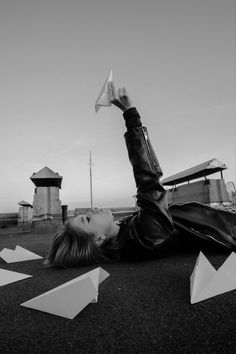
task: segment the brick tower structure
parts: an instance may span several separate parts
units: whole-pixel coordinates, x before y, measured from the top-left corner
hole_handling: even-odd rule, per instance
[[[36,173],[34,173],[30,178],[35,185],[36,186],[35,191],[33,203],[33,217],[44,217],[46,218],[52,216],[61,216],[62,211],[61,210],[61,202],[59,198],[59,190],[61,187],[62,178],[59,174],[54,172],[50,169],[48,167],[44,167]]]

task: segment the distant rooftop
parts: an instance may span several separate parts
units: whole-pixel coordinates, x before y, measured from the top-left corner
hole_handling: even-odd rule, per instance
[[[227,166],[223,163],[221,163],[218,159],[214,158],[205,162],[188,169],[185,170],[163,179],[161,182],[163,185],[167,185],[172,186],[181,183],[189,181],[196,178],[205,177],[209,175],[213,174],[217,172],[222,172],[222,170],[227,169]]]
[[[23,206],[27,206],[32,207],[32,204],[29,203],[23,200],[19,202],[18,205]]]
[[[30,178],[34,184],[38,187],[41,186],[56,186],[60,188],[61,188],[61,182],[63,177],[56,173],[46,166],[40,170],[32,175]]]

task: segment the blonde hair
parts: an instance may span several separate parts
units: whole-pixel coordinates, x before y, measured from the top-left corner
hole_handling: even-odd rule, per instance
[[[65,267],[69,267],[90,265],[102,263],[113,259],[114,260],[118,258],[118,249],[117,245],[112,246],[110,242],[99,247],[96,244],[94,235],[85,231],[81,229],[79,231],[70,225],[70,221],[65,225],[63,230],[55,235],[51,245],[49,253],[44,263],[44,264],[48,266]]]
[[[105,260],[103,253],[95,243],[93,234],[90,234],[85,231],[81,229],[79,232],[72,227],[71,226],[69,221],[64,227],[64,229],[56,234],[52,242],[50,250],[46,260],[44,264],[49,266],[64,267],[82,266],[85,265],[101,263]]]

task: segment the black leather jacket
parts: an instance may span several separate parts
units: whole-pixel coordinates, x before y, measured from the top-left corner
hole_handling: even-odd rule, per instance
[[[187,203],[183,205],[172,205],[169,209],[168,206],[166,192],[161,183],[162,171],[150,141],[146,127],[142,126],[141,120],[137,110],[133,107],[126,111],[124,114],[127,130],[125,137],[129,158],[132,165],[137,189],[137,203],[140,209],[139,211],[120,222],[120,230],[117,239],[119,243],[121,258],[136,260],[146,259],[164,256],[175,253],[184,249],[193,248],[201,248],[203,244],[216,245],[224,248],[232,249],[236,249],[236,214],[217,210],[198,203]]]

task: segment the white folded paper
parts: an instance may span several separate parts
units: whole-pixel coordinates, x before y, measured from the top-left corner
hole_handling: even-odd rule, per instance
[[[200,252],[190,279],[190,295],[192,304],[223,293],[236,289],[236,253],[232,252],[226,260],[218,270],[213,267],[207,259],[202,252]]]
[[[0,286],[1,286],[18,281],[24,279],[31,277],[32,277],[31,275],[27,275],[25,274],[12,271],[1,269],[0,270]]]
[[[99,267],[74,279],[55,288],[32,299],[21,304],[22,306],[60,316],[70,319],[72,319],[91,302],[96,302],[98,294],[98,285],[110,275],[102,268]]]
[[[110,72],[106,81],[102,88],[102,89],[96,101],[95,106],[95,110],[97,113],[101,106],[105,106],[106,107],[111,106],[110,93],[108,83],[111,82],[112,82],[112,70],[110,70]]]
[[[5,248],[0,252],[0,256],[2,259],[8,263],[12,263],[16,262],[32,260],[39,259],[43,258],[42,257],[38,255],[19,246],[16,246],[14,250],[6,248]]]

